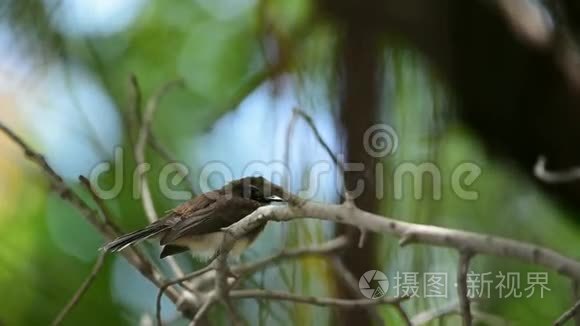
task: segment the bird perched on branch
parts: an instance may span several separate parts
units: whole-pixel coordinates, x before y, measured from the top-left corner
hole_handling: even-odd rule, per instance
[[[219,189],[205,193],[186,202],[173,209],[164,217],[144,228],[121,236],[105,245],[100,249],[111,252],[116,252],[143,240],[154,237],[160,239],[160,244],[163,248],[160,257],[162,258],[189,250],[195,255],[203,257],[211,257],[219,248],[223,239],[222,229],[231,225],[250,214],[258,208],[276,202],[284,202],[287,194],[281,187],[271,183],[262,177],[246,177],[231,182]],[[234,255],[240,255],[257,237],[265,227],[265,223],[248,232],[237,240],[231,252]]]

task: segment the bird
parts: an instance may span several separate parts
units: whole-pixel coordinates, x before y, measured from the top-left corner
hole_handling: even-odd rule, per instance
[[[219,189],[207,192],[185,202],[170,211],[162,218],[141,229],[122,235],[100,248],[107,252],[118,252],[145,239],[158,238],[161,248],[160,259],[190,250],[195,256],[208,258],[213,256],[219,248],[223,239],[222,229],[231,225],[253,212],[260,207],[279,202],[286,202],[286,193],[283,188],[270,182],[261,176],[252,176],[232,181]],[[235,243],[230,253],[238,257],[258,236],[264,229],[267,222],[265,221],[258,226],[240,237]]]

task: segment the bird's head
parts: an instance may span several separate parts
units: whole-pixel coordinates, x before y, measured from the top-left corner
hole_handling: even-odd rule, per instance
[[[287,199],[287,192],[282,187],[272,183],[261,176],[257,176],[253,177],[247,177],[233,181],[224,187],[227,192],[231,191],[232,196],[239,196],[253,200],[263,204],[269,204],[275,202],[285,202]]]

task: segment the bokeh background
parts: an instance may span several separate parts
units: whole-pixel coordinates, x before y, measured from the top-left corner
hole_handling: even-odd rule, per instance
[[[251,161],[268,162],[285,159],[287,127],[295,107],[308,112],[335,153],[342,153],[344,141],[337,117],[340,87],[336,87],[334,51],[339,31],[314,15],[311,1],[209,0],[171,1],[139,0],[4,0],[0,5],[0,119],[41,152],[74,189],[89,199],[76,180],[79,175],[87,175],[100,162],[112,160],[115,147],[124,148],[123,192],[107,202],[123,229],[130,230],[147,224],[140,201],[132,196],[134,160],[123,119],[130,104],[129,77],[136,76],[145,99],[169,80],[184,79],[184,87],[172,91],[163,98],[152,125],[155,135],[176,157],[190,168],[193,184],[206,162],[226,162],[237,179]],[[392,38],[382,54],[385,74],[382,90],[381,119],[397,130],[398,150],[383,158],[385,195],[380,202],[380,213],[409,221],[483,232],[534,242],[575,257],[580,240],[580,230],[562,210],[508,162],[489,156],[475,136],[456,118],[454,98],[446,84],[422,54],[401,39]],[[90,271],[104,240],[74,209],[51,192],[43,174],[23,157],[21,150],[4,136],[0,140],[0,325],[41,325],[50,323]],[[90,291],[65,320],[66,325],[152,325],[156,289],[119,257],[112,255]],[[570,282],[547,270],[507,260],[477,257],[471,268],[477,272],[549,272],[549,289],[543,297],[482,300],[482,310],[501,317],[493,321],[527,325],[548,324],[571,304]],[[381,236],[376,243],[376,268],[393,277],[398,272],[446,271],[454,281],[457,256],[452,250],[419,246],[399,248],[396,239]],[[255,276],[252,282],[258,286],[316,295],[336,295],[336,276],[328,264],[314,258],[282,265]],[[244,300],[238,304],[246,319],[256,325],[330,324],[336,321],[335,310],[302,305]],[[333,226],[322,222],[302,221],[283,226],[273,224],[242,259],[251,260],[280,248],[323,241],[333,235]],[[305,123],[299,120],[289,144],[290,190],[297,191],[309,182],[306,171],[316,162],[330,160]],[[422,199],[415,199],[413,179],[403,178],[403,198],[393,196],[393,169],[404,162],[437,164],[442,174],[442,199],[433,199],[431,183],[425,182]],[[477,164],[483,173],[469,189],[478,191],[478,200],[463,200],[454,194],[450,185],[453,168],[466,161]],[[148,151],[147,156],[153,167],[148,175],[159,214],[179,203],[162,195],[156,180],[165,160],[155,151]],[[448,299],[412,299],[403,305],[411,315],[456,301],[455,289],[450,281]],[[330,202],[339,201],[335,167],[320,179],[321,189],[314,199]],[[186,325],[169,301],[164,302],[163,318],[173,325]],[[403,323],[392,306],[378,307],[386,322]],[[178,259],[187,271],[199,267],[201,262],[182,254]],[[211,321],[228,324],[219,308],[212,310]],[[460,317],[450,315],[441,324],[460,325]],[[225,180],[211,179],[216,188]],[[156,255],[156,248],[146,245],[147,250]]]

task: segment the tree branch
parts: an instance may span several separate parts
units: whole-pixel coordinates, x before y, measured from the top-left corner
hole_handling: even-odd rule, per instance
[[[457,285],[459,302],[459,306],[463,320],[463,326],[472,326],[472,316],[470,306],[470,301],[468,293],[467,275],[469,267],[469,263],[472,257],[471,253],[467,251],[461,251],[460,253],[458,273],[457,274]]]
[[[279,221],[287,221],[307,217],[336,222],[361,227],[374,232],[391,235],[405,240],[404,245],[411,243],[427,244],[442,247],[454,248],[461,251],[466,250],[474,254],[482,254],[491,256],[512,258],[527,263],[539,265],[575,279],[580,279],[580,262],[550,249],[541,247],[534,244],[488,235],[427,225],[405,222],[367,212],[357,208],[349,208],[344,205],[326,204],[303,200],[302,204],[285,206],[268,206],[262,207],[238,222],[227,228],[235,238],[260,224],[264,220]],[[290,201],[297,202],[297,198],[290,198]]]

